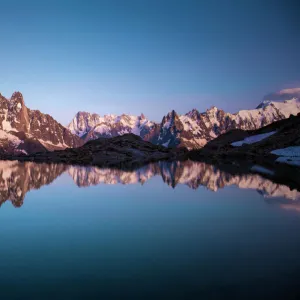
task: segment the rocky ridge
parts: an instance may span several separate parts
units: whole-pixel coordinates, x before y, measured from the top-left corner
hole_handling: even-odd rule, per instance
[[[85,165],[96,165],[102,167],[119,167],[134,168],[152,162],[163,160],[186,159],[187,151],[185,148],[177,149],[166,148],[166,147],[142,140],[142,138],[133,134],[126,134],[121,136],[117,136],[112,138],[100,138],[96,140],[92,140],[77,148],[68,148],[64,150],[57,150],[50,152],[38,152],[27,155],[20,155],[16,156],[8,155],[2,155],[2,159],[25,161],[45,162],[56,163],[63,163]]]

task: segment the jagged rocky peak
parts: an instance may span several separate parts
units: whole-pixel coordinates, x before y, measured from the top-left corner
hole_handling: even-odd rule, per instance
[[[166,147],[177,147],[180,143],[179,135],[180,133],[183,129],[183,125],[178,114],[174,110],[170,111],[167,115],[163,117],[160,127],[159,135],[157,141],[157,143]]]
[[[212,106],[208,109],[207,108],[207,112],[217,112],[218,110],[218,108],[214,105]]]
[[[30,153],[38,151],[42,151],[59,149],[63,149],[67,147],[76,147],[82,144],[80,138],[73,134],[49,115],[44,114],[37,110],[31,110],[26,107],[23,96],[20,92],[14,92],[9,100],[3,97],[0,98],[0,133],[2,137],[0,144],[0,151],[6,153],[12,153],[16,154],[21,153]]]
[[[215,106],[211,106],[210,108],[206,110],[206,115],[207,113],[208,118],[217,118],[219,113],[222,110],[220,110]]]
[[[19,111],[24,108],[24,109],[28,109],[27,108],[25,105],[24,99],[22,93],[18,92],[14,92],[11,97],[9,103],[10,106],[14,108],[18,111]]]
[[[21,92],[17,91],[13,93],[10,99],[11,100],[13,101],[18,100],[23,102],[24,104],[23,96]]]
[[[185,114],[188,116],[193,116],[199,114],[199,111],[195,108],[192,109],[192,110]]]
[[[25,109],[25,110],[27,109],[24,102],[23,95],[19,92],[14,92],[11,97],[9,103],[10,108],[14,110],[18,113],[22,110]],[[22,116],[28,121],[25,115]]]
[[[79,111],[76,115],[77,120],[81,120],[86,121],[92,118],[93,117],[99,116],[98,115],[83,111]]]
[[[172,109],[171,116],[173,119],[179,118],[179,116],[174,109],[173,111]]]
[[[175,110],[170,111],[172,112],[167,113],[167,115],[163,117],[162,123],[164,123],[168,122],[169,123],[165,125],[169,127],[173,125],[176,120],[179,120],[179,116],[176,112]]]
[[[80,111],[75,115],[79,118],[98,118],[101,116],[95,113],[91,113],[84,111]]]
[[[75,116],[68,126],[68,128],[72,133],[77,135],[81,137],[87,133],[95,126],[101,121],[101,117],[97,114],[93,113],[93,114],[83,111],[79,111]]]
[[[1,106],[1,118],[0,122],[2,123],[2,130],[9,131],[21,131],[26,133],[29,132],[30,123],[29,120],[28,111],[26,107],[23,99],[23,95],[19,92],[14,92],[9,100],[4,101]]]

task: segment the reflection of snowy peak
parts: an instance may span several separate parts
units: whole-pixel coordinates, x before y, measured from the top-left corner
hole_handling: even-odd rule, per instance
[[[0,205],[9,200],[17,207],[22,206],[26,193],[30,190],[39,188],[52,182],[60,175],[65,172],[71,176],[77,186],[82,187],[103,184],[144,184],[149,180],[155,176],[160,177],[164,183],[173,188],[177,188],[181,185],[186,185],[190,188],[195,189],[203,187],[215,192],[227,186],[236,186],[243,189],[252,189],[257,191],[264,196],[269,203],[274,202],[268,198],[279,198],[278,200],[282,202],[283,197],[287,199],[283,204],[288,206],[282,208],[293,209],[300,208],[300,194],[296,189],[292,190],[286,185],[275,183],[268,179],[256,174],[243,174],[235,175],[222,170],[215,166],[203,163],[187,161],[181,162],[162,162],[150,164],[142,167],[136,170],[125,170],[104,168],[77,166],[70,166],[63,164],[37,164],[32,162],[0,161]]]
[[[135,184],[139,183],[143,184],[148,180],[155,176],[161,176],[162,180],[168,185],[174,188],[180,184],[184,184],[193,189],[196,189],[202,186],[206,187],[212,191],[216,191],[225,187],[234,185],[244,189],[251,189],[256,190],[267,198],[278,197],[282,197],[293,200],[300,200],[300,193],[296,190],[292,190],[287,186],[275,183],[257,174],[253,174],[233,175],[219,169],[215,166],[199,162],[185,161],[183,162],[160,162],[148,165],[134,171],[130,171],[106,168],[102,169],[95,167],[89,167],[73,166],[68,169],[69,174],[77,185],[81,187],[102,184]]]
[[[95,167],[87,167],[71,166],[68,170],[69,175],[73,178],[74,182],[80,187],[102,184],[131,184],[140,183],[142,184],[154,176],[152,169],[147,166],[143,167],[140,169],[132,171],[126,171],[122,170],[105,168],[103,169]]]
[[[68,127],[74,133],[81,137],[86,141],[100,137],[110,137],[127,133],[133,133],[140,136],[144,139],[154,143],[170,147],[178,147],[182,146],[190,149],[201,148],[208,142],[218,136],[232,129],[254,130],[262,127],[279,120],[287,118],[292,114],[297,115],[300,111],[300,98],[292,97],[281,102],[265,99],[256,109],[250,110],[242,110],[233,114],[225,112],[214,106],[202,113],[195,109],[184,115],[179,115],[173,110],[164,116],[160,124],[149,121],[143,115],[139,116],[133,116],[124,114],[120,116],[108,115],[101,117],[99,115],[80,112],[76,115]],[[283,90],[281,96],[287,97],[287,90]],[[298,89],[292,89],[293,92],[298,92]]]

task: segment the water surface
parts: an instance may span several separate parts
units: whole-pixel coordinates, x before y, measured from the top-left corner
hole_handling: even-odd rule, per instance
[[[300,295],[299,283],[300,275],[300,193],[284,185],[278,184],[257,174],[234,175],[204,163],[180,162],[151,164],[134,171],[50,164],[21,163],[14,161],[1,161],[0,166],[0,241],[0,299],[251,299],[297,299]]]

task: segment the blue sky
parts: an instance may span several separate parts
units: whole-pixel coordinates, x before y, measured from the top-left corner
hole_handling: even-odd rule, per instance
[[[22,92],[27,106],[49,114],[66,125],[77,111],[82,110],[101,114],[120,113],[144,114],[153,120],[160,121],[163,115],[172,109],[184,114],[193,108],[203,111],[213,105],[231,112],[256,106],[265,94],[287,87],[300,86],[300,22],[295,1],[256,1],[198,0],[192,1],[144,0],[96,1],[58,0],[46,1],[0,0],[1,21],[0,32],[1,43],[0,52],[0,92],[8,98],[16,89]]]

